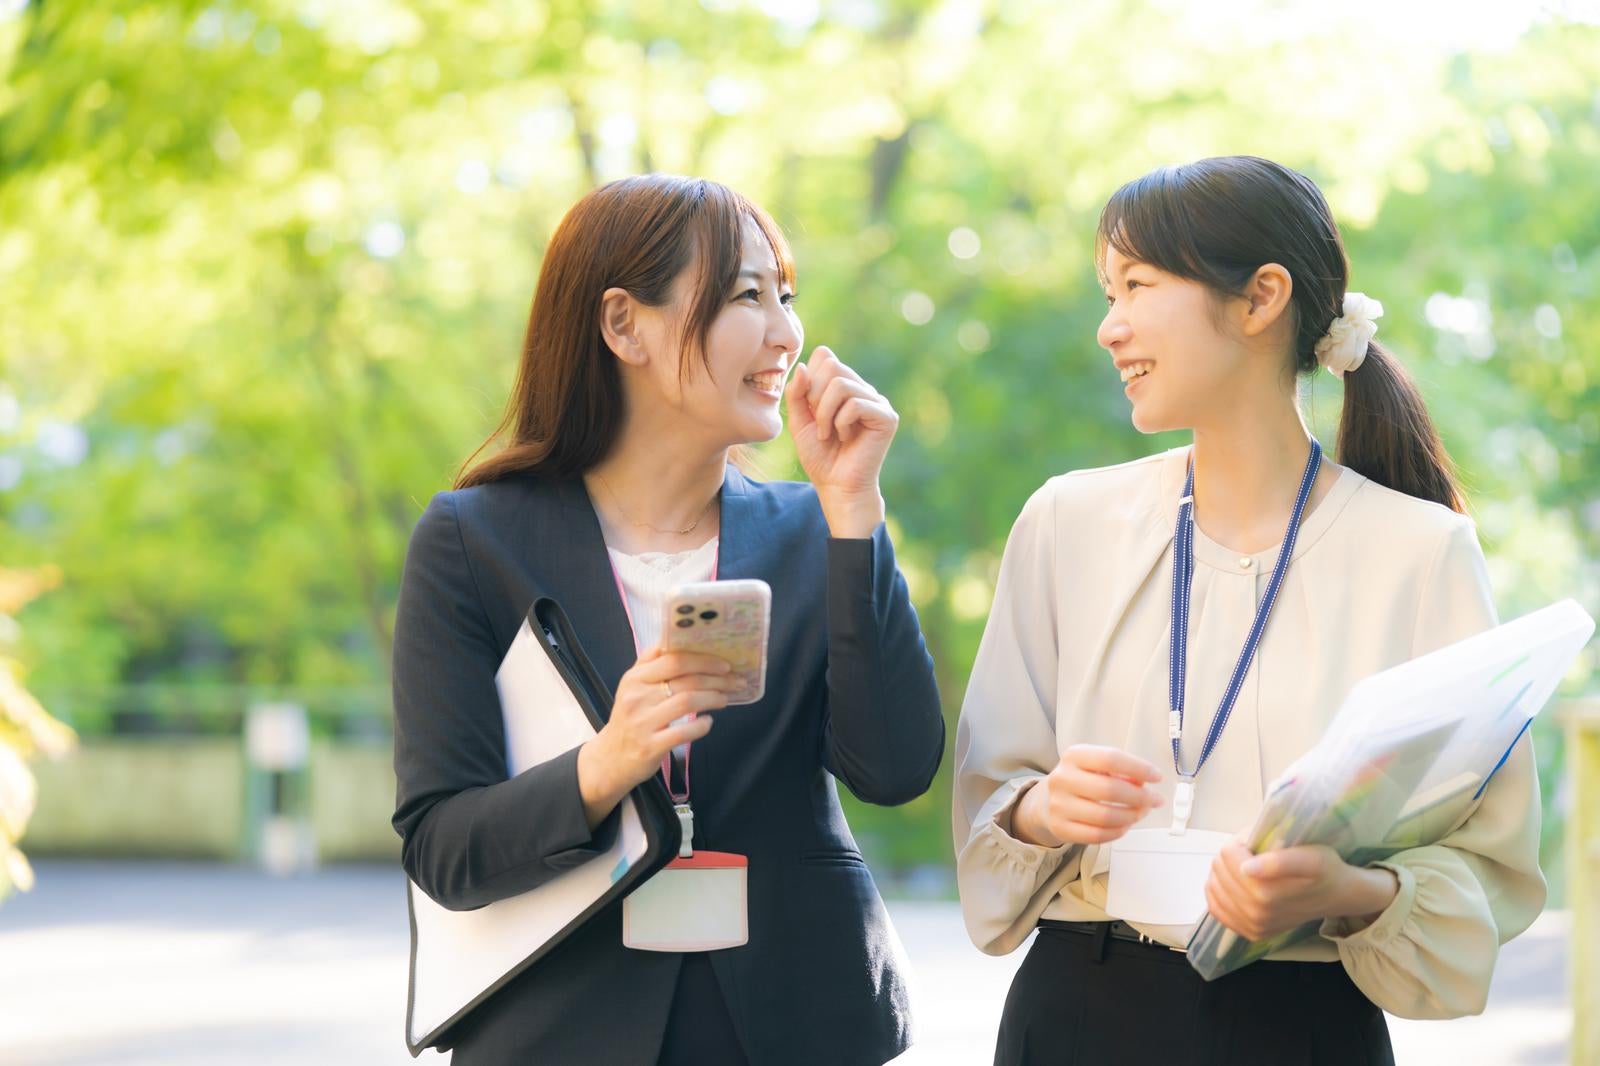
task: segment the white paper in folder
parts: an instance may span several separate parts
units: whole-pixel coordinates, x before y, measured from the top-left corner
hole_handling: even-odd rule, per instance
[[[647,841],[632,798],[622,800],[620,832],[610,850],[531,891],[469,911],[451,911],[436,903],[412,882],[409,887],[416,930],[413,993],[409,1034],[414,1043],[444,1024],[570,924],[647,852]],[[596,731],[546,654],[534,642],[541,639],[525,620],[497,672],[496,681],[505,722],[509,777],[571,750],[594,736]]]

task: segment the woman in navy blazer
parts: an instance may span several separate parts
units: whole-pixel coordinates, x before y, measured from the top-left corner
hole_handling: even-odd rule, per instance
[[[793,309],[793,265],[781,234],[763,211],[727,188],[708,181],[652,175],[607,184],[579,201],[556,231],[541,269],[519,373],[495,451],[431,501],[412,537],[400,593],[394,659],[396,826],[408,875],[443,907],[466,910],[530,890],[608,846],[619,797],[657,771],[671,747],[692,739],[695,847],[748,855],[749,942],[738,948],[686,955],[624,948],[619,907],[607,910],[466,1017],[445,1038],[460,1065],[513,1063],[883,1064],[909,1046],[908,1005],[898,941],[838,805],[835,778],[868,803],[903,804],[927,790],[942,756],[944,731],[933,670],[884,522],[877,475],[899,420],[886,400],[824,347],[797,368],[802,333]],[[715,661],[636,650],[608,551],[682,553],[716,536],[718,579],[763,578],[772,588],[767,694],[756,704],[723,710],[727,683]],[[509,779],[494,674],[533,600],[542,594],[560,601],[615,702],[595,740]],[[777,436],[785,400],[796,453],[811,483],[759,482],[739,470],[737,446]]]

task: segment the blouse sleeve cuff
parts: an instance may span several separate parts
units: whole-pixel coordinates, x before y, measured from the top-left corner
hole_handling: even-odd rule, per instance
[[[1046,864],[1055,866],[1068,855],[1074,845],[1068,843],[1054,848],[1022,841],[1014,835],[1012,818],[1020,799],[1041,779],[1036,777],[1024,781],[1015,789],[1011,797],[1001,804],[983,830],[1004,855],[1025,867],[1036,868]]]
[[[1412,913],[1416,899],[1416,880],[1413,872],[1406,864],[1379,862],[1370,866],[1389,870],[1397,876],[1399,887],[1395,897],[1371,924],[1362,924],[1358,917],[1329,918],[1320,925],[1320,935],[1330,940],[1352,947],[1380,948],[1399,935]]]

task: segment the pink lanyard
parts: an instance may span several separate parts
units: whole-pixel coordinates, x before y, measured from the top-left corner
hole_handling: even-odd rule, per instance
[[[662,776],[674,805],[684,805],[690,802],[690,779],[689,772],[692,744],[685,743],[674,750],[662,759]],[[636,655],[641,650],[638,645],[637,633],[626,589],[608,550],[608,556],[616,585],[635,645]],[[674,788],[672,768],[674,755],[681,756],[683,785],[681,792]],[[720,556],[720,540],[713,561],[711,580],[716,581]],[[691,719],[696,715],[690,714]]]

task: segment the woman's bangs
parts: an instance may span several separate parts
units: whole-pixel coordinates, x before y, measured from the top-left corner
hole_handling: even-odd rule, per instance
[[[1103,281],[1107,280],[1104,266],[1110,248],[1134,262],[1147,264],[1167,273],[1197,281],[1210,280],[1194,241],[1191,221],[1184,206],[1176,168],[1164,168],[1124,184],[1108,201],[1102,213],[1096,236],[1096,265]]]

